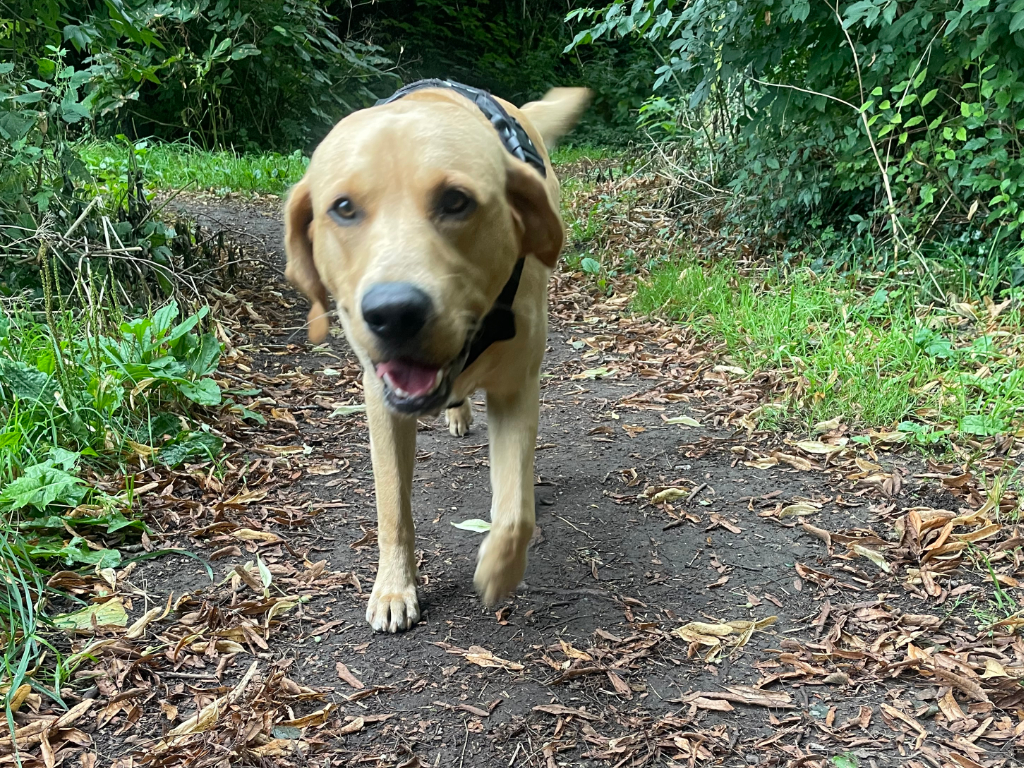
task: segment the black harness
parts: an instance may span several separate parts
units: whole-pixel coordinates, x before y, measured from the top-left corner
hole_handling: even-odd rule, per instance
[[[546,168],[543,158],[522,125],[507,113],[500,103],[488,92],[450,81],[437,79],[426,79],[404,86],[389,97],[378,101],[377,106],[393,102],[413,92],[424,89],[444,89],[453,91],[473,102],[481,111],[495,129],[505,149],[516,158],[532,166],[542,177],[546,177]],[[492,307],[484,317],[477,331],[468,339],[460,357],[464,357],[463,370],[467,369],[492,343],[511,339],[516,335],[515,319],[512,307],[519,286],[525,259],[520,257],[515,264],[512,273]],[[448,405],[456,408],[460,403]]]

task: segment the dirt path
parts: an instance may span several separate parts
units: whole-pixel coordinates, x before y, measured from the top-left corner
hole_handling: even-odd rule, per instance
[[[623,315],[621,299],[598,303],[564,275],[554,285],[536,467],[538,529],[524,586],[495,613],[482,610],[471,591],[479,535],[451,524],[489,515],[485,409],[477,397],[474,428],[466,438],[451,438],[441,422],[421,425],[413,499],[420,554],[422,623],[403,636],[372,635],[363,618],[376,564],[374,496],[357,370],[340,337],[311,352],[302,337],[303,301],[281,283],[281,226],[272,206],[201,201],[189,207],[206,225],[224,228],[267,265],[244,273],[215,309],[231,347],[224,373],[239,402],[268,420],[265,426],[230,416],[219,426],[229,441],[230,457],[216,466],[155,477],[143,504],[165,538],[212,559],[216,587],[193,560],[172,557],[142,567],[128,579],[159,607],[173,591],[173,614],[149,627],[160,654],[105,662],[109,685],[96,693],[110,714],[95,735],[100,764],[210,765],[247,759],[316,766],[771,766],[1008,765],[1021,742],[1020,687],[1015,681],[1024,651],[1012,625],[979,631],[969,612],[954,608],[987,593],[984,576],[951,560],[956,537],[982,530],[995,513],[972,475],[886,453],[886,438],[855,452],[839,426],[801,447],[744,428],[775,383],[769,376],[750,381],[676,328],[640,323]],[[1015,526],[1002,525],[989,553],[1009,592],[1020,564]],[[174,739],[174,728],[221,696],[228,696],[205,733]],[[244,690],[231,691],[253,663],[257,667]]]

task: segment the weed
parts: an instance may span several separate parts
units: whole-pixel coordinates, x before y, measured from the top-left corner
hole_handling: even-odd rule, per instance
[[[123,470],[130,461],[151,461],[173,465],[189,460],[206,460],[221,451],[221,439],[196,427],[192,415],[197,407],[220,405],[224,396],[212,376],[222,351],[214,335],[201,331],[208,307],[179,320],[180,308],[173,301],[144,316],[127,320],[111,309],[74,312],[49,288],[46,313],[34,311],[22,301],[0,306],[0,575],[0,644],[3,648],[0,688],[12,696],[44,650],[50,650],[48,672],[38,669],[31,683],[58,699],[63,674],[59,651],[46,639],[51,619],[47,601],[49,569],[112,568],[122,565],[121,543],[144,530],[143,523],[132,515],[130,493],[110,495],[85,479]]]

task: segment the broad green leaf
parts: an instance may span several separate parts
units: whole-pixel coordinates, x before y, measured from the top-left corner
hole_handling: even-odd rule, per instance
[[[0,394],[6,389],[19,399],[35,402],[43,400],[52,401],[55,389],[51,376],[21,361],[11,361],[0,357]]]
[[[1005,422],[1001,419],[993,415],[984,415],[978,414],[964,416],[959,423],[959,429],[961,433],[985,437],[1000,434],[1005,430]]]
[[[70,472],[74,469],[81,455],[79,452],[71,451],[55,446],[50,448],[49,455],[57,467],[65,471]]]
[[[172,468],[190,460],[203,461],[211,460],[217,456],[223,448],[223,440],[215,435],[203,432],[194,432],[192,433],[184,433],[175,440],[161,448],[156,455],[157,461]]]
[[[220,404],[223,399],[219,385],[211,378],[202,378],[194,382],[179,381],[176,386],[183,395],[197,404],[205,406],[215,406]]]
[[[9,483],[0,490],[0,507],[14,510],[32,507],[39,511],[44,511],[50,504],[57,504],[73,507],[80,503],[88,491],[87,486],[78,478],[55,466],[51,459],[42,463],[28,467],[21,476]]]

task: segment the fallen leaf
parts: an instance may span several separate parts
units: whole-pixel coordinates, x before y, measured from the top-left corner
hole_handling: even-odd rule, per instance
[[[800,441],[795,444],[801,449],[807,453],[823,455],[831,455],[840,452],[844,450],[844,446],[829,444],[818,441]]]
[[[345,664],[340,661],[336,663],[336,670],[338,677],[351,687],[360,690],[365,688],[365,684],[354,676]]]
[[[782,508],[778,515],[779,520],[793,517],[806,516],[815,514],[821,510],[822,505],[810,502],[798,502]]]
[[[655,494],[651,499],[652,504],[658,504],[666,502],[670,502],[678,499],[688,497],[690,493],[690,489],[675,487],[670,487],[662,490]]]
[[[452,526],[458,529],[478,533],[486,533],[490,531],[491,527],[491,523],[481,519],[470,519],[460,522],[451,522]]]
[[[891,573],[891,567],[885,559],[883,555],[875,550],[869,548],[859,544],[854,543],[849,545],[849,550],[870,560],[885,573]]]
[[[347,735],[359,732],[365,727],[365,719],[362,717],[358,717],[353,720],[342,727],[338,732],[341,735]]]
[[[688,427],[701,427],[701,423],[691,417],[685,416],[678,416],[680,417],[669,418],[665,420],[665,424],[676,424]]]
[[[486,649],[479,646],[471,646],[464,657],[469,663],[484,667],[503,668],[509,671],[520,671],[524,669],[523,665],[519,663],[506,660],[496,656]]]
[[[118,596],[101,603],[92,604],[76,612],[54,616],[53,623],[57,627],[85,632],[92,630],[94,626],[101,627],[127,627],[128,617],[122,601]]]
[[[336,407],[332,413],[330,414],[328,418],[334,418],[340,416],[346,416],[351,414],[364,412],[366,408],[365,404],[360,404],[358,405],[344,405]]]
[[[256,541],[266,543],[277,543],[282,541],[281,537],[269,531],[259,531],[248,528],[241,528],[231,533],[232,537],[245,541]]]

